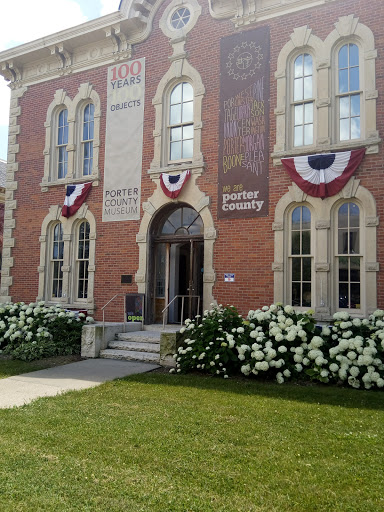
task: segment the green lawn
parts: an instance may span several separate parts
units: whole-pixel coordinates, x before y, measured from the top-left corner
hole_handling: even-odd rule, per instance
[[[14,360],[6,358],[0,358],[0,379],[6,378],[11,376],[30,372],[68,363],[73,362],[79,359],[79,356],[60,356],[56,357],[48,358],[29,362],[18,360]]]
[[[384,453],[384,393],[318,386],[281,385],[237,379],[222,380],[194,375],[184,376],[151,373],[111,382],[93,389],[40,400],[18,409],[0,410],[0,511],[23,511],[155,512],[254,511],[281,512],[304,511],[357,512],[384,511],[383,475]]]

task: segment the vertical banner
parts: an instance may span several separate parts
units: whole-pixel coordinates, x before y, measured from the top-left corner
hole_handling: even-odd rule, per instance
[[[268,215],[269,184],[269,118],[270,78],[270,41],[269,26],[226,37],[221,40],[221,54],[220,121],[219,148],[219,165],[218,218],[239,218],[262,217]]]
[[[105,153],[103,205],[103,222],[133,220],[140,219],[141,176],[142,170],[143,131],[144,115],[145,77],[145,58],[123,63],[119,63],[108,68],[107,103]]]

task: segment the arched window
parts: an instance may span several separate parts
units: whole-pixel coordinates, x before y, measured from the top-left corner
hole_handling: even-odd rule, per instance
[[[170,96],[169,117],[168,124],[170,137],[169,156],[169,161],[177,161],[191,159],[193,158],[194,133],[193,116],[193,102],[194,94],[192,85],[186,81],[175,86],[172,90]]]
[[[311,213],[308,207],[304,206],[298,206],[293,211],[291,215],[290,259],[291,279],[291,303],[293,306],[306,307],[310,307],[312,302],[311,300],[312,292],[312,268],[311,245]]]
[[[58,179],[62,179],[66,177],[68,168],[68,155],[67,151],[68,137],[68,113],[67,109],[62,109],[58,115],[57,138],[57,173]]]
[[[54,224],[52,235],[51,258],[51,286],[50,286],[52,298],[58,298],[62,297],[63,289],[63,273],[62,268],[64,260],[64,248],[63,229],[61,223]]]
[[[336,256],[338,265],[338,308],[361,309],[361,263],[362,257],[360,251],[360,209],[355,203],[349,202],[342,204],[338,210],[337,219],[338,226],[337,235],[337,252]]]
[[[359,49],[357,45],[349,43],[341,47],[338,53],[338,87],[337,94],[339,102],[339,140],[359,139],[361,136],[361,97],[360,82],[359,59]]]
[[[305,53],[298,56],[294,61],[293,86],[293,112],[294,126],[293,145],[296,147],[301,146],[312,145],[314,141],[314,104],[313,81],[313,64],[311,55]]]
[[[84,109],[83,115],[82,132],[82,173],[85,177],[92,173],[93,159],[93,150],[94,128],[94,106],[92,103],[88,103]]]
[[[198,212],[192,208],[188,207],[183,207],[177,209],[163,219],[159,226],[158,233],[159,236],[166,235],[175,235],[184,236],[199,235],[203,234],[203,222]]]
[[[77,259],[77,299],[86,299],[88,296],[88,269],[89,265],[90,243],[90,224],[86,221],[82,221],[78,229],[78,236]]]

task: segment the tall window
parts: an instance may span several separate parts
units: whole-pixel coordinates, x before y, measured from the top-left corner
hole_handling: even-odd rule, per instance
[[[57,298],[62,297],[63,285],[63,274],[62,270],[64,254],[64,250],[63,229],[61,223],[57,223],[53,228],[51,265],[52,291],[52,298]]]
[[[58,165],[57,169],[58,173],[58,179],[65,178],[67,174],[68,164],[68,155],[67,151],[68,137],[68,112],[66,108],[59,113],[58,122],[57,152],[58,158]]]
[[[313,64],[311,55],[307,54],[301,54],[295,59],[294,64],[293,102],[294,134],[294,146],[304,146],[313,144],[314,134],[314,108],[313,85]]]
[[[170,137],[170,148],[169,155],[170,161],[176,161],[186,159],[191,159],[193,156],[193,141],[194,137],[193,114],[193,87],[188,82],[184,82],[177,85],[172,91],[170,97],[169,125]]]
[[[360,211],[358,206],[354,203],[345,203],[338,209],[338,229],[337,250],[338,272],[338,308],[361,309],[361,304],[360,280],[361,272],[360,235]]]
[[[299,206],[293,210],[291,218],[291,249],[290,253],[291,273],[291,297],[293,306],[307,307],[311,307],[311,295],[312,291],[311,286],[312,264],[311,251],[311,214],[309,208],[304,206]]]
[[[83,175],[86,176],[92,174],[93,156],[93,149],[94,127],[94,105],[90,102],[85,108],[83,118],[82,141],[82,147]]]
[[[361,96],[359,70],[359,50],[356,44],[346,44],[338,51],[338,88],[339,110],[339,136],[340,140],[360,139],[361,135],[360,100]]]
[[[77,264],[77,279],[78,283],[77,290],[77,296],[80,300],[88,297],[88,275],[89,259],[90,231],[90,227],[89,222],[85,221],[80,224],[78,232],[78,241]]]

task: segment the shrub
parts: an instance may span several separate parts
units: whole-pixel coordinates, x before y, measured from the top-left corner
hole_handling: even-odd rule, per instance
[[[15,358],[29,361],[50,356],[65,355],[80,353],[81,341],[82,319],[85,315],[76,318],[74,313],[63,309],[59,306],[47,306],[42,302],[26,304],[24,302],[0,304],[0,346],[3,352]]]

